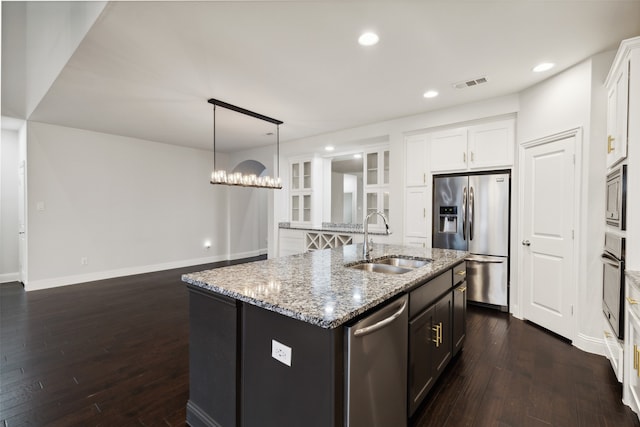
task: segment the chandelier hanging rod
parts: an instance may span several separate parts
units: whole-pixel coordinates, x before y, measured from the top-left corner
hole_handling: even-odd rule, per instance
[[[212,98],[207,101],[214,105],[234,111],[243,114],[250,116],[254,118],[269,122],[278,125],[283,124],[283,121],[278,120],[255,112],[219,100]]]

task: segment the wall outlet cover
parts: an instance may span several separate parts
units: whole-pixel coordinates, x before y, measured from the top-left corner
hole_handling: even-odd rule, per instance
[[[272,357],[282,363],[288,366],[291,366],[292,351],[291,347],[289,347],[277,341],[272,339]]]

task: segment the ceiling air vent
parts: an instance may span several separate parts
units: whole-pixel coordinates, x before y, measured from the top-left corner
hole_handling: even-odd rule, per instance
[[[485,83],[488,81],[486,76],[482,77],[459,82],[453,84],[453,88],[454,87],[458,89],[461,89],[474,86]]]

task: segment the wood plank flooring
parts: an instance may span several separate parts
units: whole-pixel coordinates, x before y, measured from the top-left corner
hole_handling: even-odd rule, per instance
[[[185,426],[185,407],[188,396],[188,297],[185,284],[180,281],[181,274],[228,264],[218,263],[26,293],[18,283],[0,285],[0,427],[29,426]],[[605,358],[580,351],[554,336],[530,324],[491,310],[470,306],[468,316],[468,336],[465,348],[449,367],[411,423],[413,427],[444,426],[640,426],[638,419],[621,401],[621,388]]]

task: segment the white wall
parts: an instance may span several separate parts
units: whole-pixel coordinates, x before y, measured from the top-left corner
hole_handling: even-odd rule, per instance
[[[576,152],[580,157],[577,162],[581,174],[576,185],[580,186],[581,202],[579,209],[579,224],[575,224],[577,244],[575,259],[577,266],[577,298],[575,310],[576,339],[573,344],[585,350],[600,353],[602,316],[601,311],[601,285],[602,265],[599,257],[602,250],[604,231],[604,204],[605,146],[601,141],[606,141],[606,93],[603,84],[615,52],[608,52],[596,56],[520,93],[520,110],[517,123],[518,142],[523,143],[571,129],[582,128],[582,141],[577,142]],[[517,276],[512,273],[512,291],[518,291]],[[515,219],[519,212],[513,212]]]
[[[228,259],[227,208],[227,188],[209,185],[212,152],[33,122],[29,122],[27,135],[28,239],[28,290]],[[207,240],[213,244],[209,250],[204,247]],[[87,265],[81,265],[81,258],[87,258]],[[220,156],[222,164],[227,156]]]
[[[18,272],[19,268],[18,255],[18,173],[19,155],[18,132],[3,129],[1,134],[0,155],[0,276],[0,283],[19,280]]]

